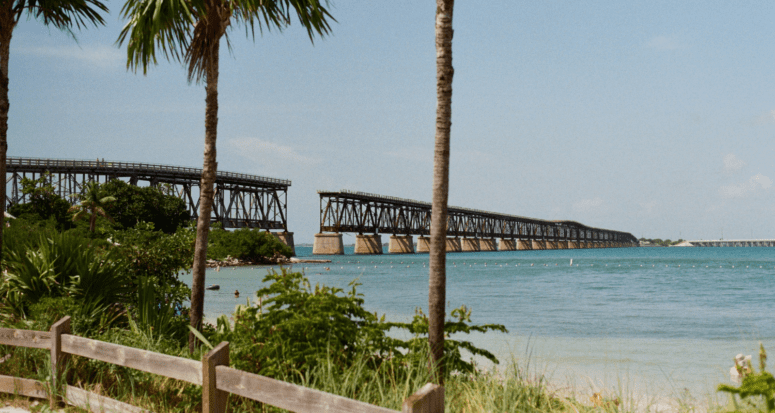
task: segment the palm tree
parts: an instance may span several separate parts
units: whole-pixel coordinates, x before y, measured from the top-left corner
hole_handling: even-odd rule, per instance
[[[430,252],[429,261],[429,343],[431,351],[431,375],[439,385],[443,385],[444,371],[442,361],[444,353],[444,334],[446,275],[445,267],[446,255],[447,213],[449,178],[452,81],[454,72],[452,65],[452,40],[453,36],[452,23],[454,0],[437,0],[435,39],[437,55],[437,102],[434,162]]]
[[[104,196],[104,189],[96,182],[90,182],[85,185],[83,196],[81,195],[81,201],[79,205],[75,205],[70,208],[68,212],[76,212],[72,218],[73,222],[89,217],[89,229],[94,234],[96,227],[96,220],[98,215],[112,221],[114,220],[105,212],[105,205],[116,200],[114,196]]]
[[[10,106],[9,97],[9,79],[8,75],[10,51],[10,44],[14,28],[22,16],[34,17],[47,26],[52,26],[69,33],[74,36],[72,28],[80,29],[90,23],[94,25],[104,25],[104,21],[98,12],[108,12],[107,7],[98,0],[0,0],[0,175],[4,180],[6,175],[8,116]],[[0,189],[0,217],[0,256],[2,256],[2,245],[6,197],[6,184],[1,184]]]
[[[214,195],[213,186],[217,172],[216,150],[218,107],[219,48],[221,39],[226,36],[228,46],[227,30],[233,22],[245,25],[248,33],[254,36],[254,27],[258,24],[259,31],[275,29],[281,30],[291,24],[291,13],[295,14],[312,41],[315,34],[322,36],[330,32],[329,19],[334,20],[320,0],[128,0],[121,11],[128,22],[120,34],[119,43],[127,42],[128,58],[127,67],[136,71],[141,66],[144,74],[151,63],[156,64],[157,47],[165,58],[185,63],[188,67],[188,82],[205,82],[206,94],[204,163],[200,186],[200,198],[194,261],[192,271],[193,275],[190,320],[192,328],[200,329],[202,323],[207,239],[209,234],[211,210]],[[193,352],[197,344],[195,335],[191,333],[189,337],[189,350]],[[323,0],[327,8],[329,0]]]

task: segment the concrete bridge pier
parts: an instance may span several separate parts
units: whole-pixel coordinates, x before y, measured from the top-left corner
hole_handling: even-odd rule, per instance
[[[381,237],[379,234],[356,234],[354,254],[363,255],[367,255],[382,254],[383,250],[382,246]]]
[[[517,240],[517,249],[520,250],[531,250],[533,249],[531,240],[528,240],[521,239]]]
[[[556,241],[556,248],[559,249],[567,249],[568,247],[568,245],[567,241]]]
[[[495,239],[489,238],[487,239],[480,239],[479,242],[480,251],[497,251]]]
[[[557,242],[553,240],[546,240],[544,241],[545,249],[550,250],[557,249]]]
[[[414,253],[414,248],[413,239],[411,235],[399,236],[394,235],[389,237],[389,245],[388,252],[392,254],[409,254]]]
[[[480,240],[477,238],[463,238],[461,244],[462,252],[476,252],[480,251]]]
[[[577,241],[572,241],[570,240],[566,242],[566,248],[569,249],[576,249],[580,248],[579,246],[579,242]]]
[[[501,238],[498,243],[498,251],[512,251],[516,250],[516,240],[510,239],[505,239]]]
[[[462,251],[461,242],[460,238],[447,238],[446,241],[446,252],[460,252]]]
[[[532,243],[532,248],[530,249],[537,250],[545,250],[546,248],[546,244],[545,240],[532,240],[531,245]]]
[[[271,233],[287,246],[291,248],[292,252],[292,256],[296,256],[294,243],[293,232],[284,232],[279,232]]]
[[[319,233],[314,235],[313,252],[314,255],[343,255],[344,253],[342,237],[342,234],[338,233]]]
[[[419,236],[417,240],[417,247],[416,252],[419,253],[429,253],[430,249],[430,239],[429,237]]]

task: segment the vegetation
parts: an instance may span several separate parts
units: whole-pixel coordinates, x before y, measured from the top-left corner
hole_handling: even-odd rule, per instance
[[[8,212],[18,218],[24,218],[31,221],[39,221],[52,220],[58,230],[65,230],[74,227],[69,211],[70,205],[67,201],[55,193],[54,187],[51,183],[49,174],[43,174],[40,178],[36,179],[24,178],[21,180],[22,192],[28,202],[15,205],[9,208]]]
[[[228,42],[227,28],[243,23],[247,27],[246,33],[254,33],[254,27],[282,30],[290,25],[292,12],[296,15],[301,25],[306,29],[311,41],[316,33],[321,36],[330,33],[329,12],[318,0],[273,0],[256,2],[251,0],[219,0],[189,3],[178,0],[128,0],[122,10],[123,17],[129,20],[119,36],[119,44],[127,43],[127,66],[136,70],[142,66],[144,74],[151,63],[156,64],[156,47],[160,48],[166,58],[185,63],[188,67],[188,80],[197,82],[206,81],[205,144],[194,260],[191,305],[191,326],[197,331],[202,325],[206,261],[211,212],[214,195],[214,183],[217,171],[216,152],[218,113],[218,88],[220,43],[224,36]],[[189,351],[193,352],[198,344],[193,331],[189,338]]]
[[[115,197],[106,194],[103,187],[97,182],[93,182],[86,183],[83,194],[79,196],[81,200],[80,204],[71,207],[67,212],[74,212],[72,219],[74,222],[88,217],[89,223],[89,231],[94,233],[96,228],[96,221],[98,216],[102,216],[113,223],[113,219],[105,211],[106,205],[115,201]]]
[[[104,193],[113,197],[115,201],[106,206],[105,210],[121,228],[132,228],[140,222],[153,223],[154,228],[168,234],[175,233],[179,227],[187,225],[191,218],[190,213],[187,209],[184,201],[171,193],[168,187],[162,184],[156,187],[140,187],[132,185],[120,180],[112,180],[102,186]]]
[[[669,246],[678,244],[685,241],[683,239],[675,240],[677,241],[672,241],[669,239],[664,240],[660,239],[649,239],[641,238],[638,240],[642,243],[640,244],[648,243],[655,246],[669,247]]]
[[[224,260],[228,257],[236,258],[243,261],[261,263],[279,254],[285,257],[289,257],[293,254],[291,248],[287,246],[276,237],[269,232],[246,228],[239,229],[234,231],[227,231],[216,227],[210,232],[206,258],[216,260]]]
[[[10,107],[9,94],[9,72],[10,44],[14,29],[21,18],[26,15],[28,19],[33,18],[40,21],[47,27],[53,27],[69,33],[74,37],[73,28],[78,29],[89,24],[96,26],[105,24],[99,12],[108,12],[107,7],[98,0],[7,0],[0,3],[0,176],[6,177],[8,116]],[[0,186],[0,241],[0,256],[3,256],[3,233],[5,226],[5,216],[6,184]]]
[[[767,357],[766,352],[761,343],[759,357],[760,369],[758,373],[754,371],[750,361],[750,357],[746,357],[746,360],[741,363],[736,362],[735,367],[739,376],[742,380],[741,386],[737,387],[724,384],[719,385],[717,389],[720,392],[725,392],[731,395],[732,411],[750,411],[754,412],[761,411],[765,411],[769,413],[775,411],[775,377],[770,373],[765,370]],[[735,396],[739,396],[742,402],[742,406],[738,402]]]

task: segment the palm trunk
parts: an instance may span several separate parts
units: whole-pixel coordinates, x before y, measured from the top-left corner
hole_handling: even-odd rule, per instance
[[[444,367],[442,363],[444,354],[444,328],[446,291],[446,244],[449,177],[452,80],[454,72],[452,65],[452,40],[453,36],[452,23],[454,0],[437,0],[436,26],[437,76],[437,106],[434,160],[433,189],[431,227],[431,240],[429,262],[429,340],[432,362],[432,375],[436,383],[443,385],[444,379]]]
[[[3,231],[5,227],[6,185],[6,169],[8,118],[10,105],[9,100],[9,79],[8,74],[10,50],[10,43],[15,22],[13,15],[12,6],[13,2],[7,0],[0,10],[0,177],[2,177],[2,185],[0,185],[0,261],[2,261],[3,251]]]
[[[201,330],[203,315],[203,307],[205,280],[207,245],[210,226],[210,219],[214,194],[214,184],[217,171],[216,148],[218,113],[219,39],[216,38],[207,67],[206,80],[206,104],[204,165],[200,185],[200,208],[197,223],[197,229],[194,260],[192,271],[193,275],[190,317],[190,323],[193,328]],[[189,338],[189,351],[193,353],[197,346],[197,337],[191,332]]]

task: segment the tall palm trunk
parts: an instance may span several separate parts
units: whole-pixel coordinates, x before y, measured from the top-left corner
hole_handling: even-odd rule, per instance
[[[431,227],[431,239],[429,263],[429,341],[432,359],[432,374],[435,382],[443,385],[444,371],[442,360],[444,353],[444,328],[446,291],[446,250],[447,212],[449,179],[452,80],[454,72],[452,65],[452,40],[453,36],[452,23],[454,0],[437,0],[436,25],[435,37],[437,56],[437,105],[434,159],[433,188]]]
[[[9,98],[9,79],[8,75],[10,48],[10,43],[15,22],[11,1],[6,1],[0,8],[0,177],[2,177],[2,185],[0,185],[0,260],[2,259],[3,243],[3,231],[5,227],[6,185],[6,169],[8,118],[10,105]]]
[[[192,328],[200,330],[202,326],[207,246],[210,227],[210,219],[214,194],[214,184],[217,172],[216,147],[218,116],[218,86],[219,64],[219,44],[220,36],[215,41],[207,63],[206,82],[205,144],[203,169],[200,187],[200,209],[197,221],[197,229],[194,259],[192,273],[193,273],[190,321]],[[189,336],[189,351],[193,352],[197,346],[197,339],[192,332]]]

